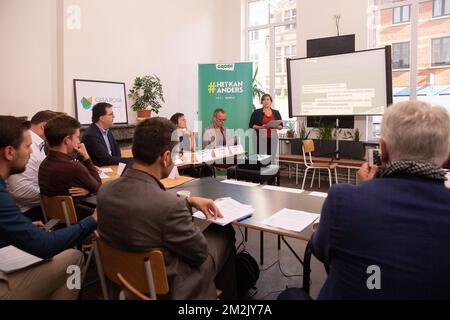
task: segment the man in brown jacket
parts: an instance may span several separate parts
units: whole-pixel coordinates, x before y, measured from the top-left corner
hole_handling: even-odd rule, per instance
[[[41,195],[51,196],[68,195],[73,195],[77,208],[77,212],[80,217],[86,216],[92,213],[93,209],[87,208],[80,204],[77,200],[92,193],[96,193],[101,185],[101,180],[98,173],[87,152],[84,144],[80,143],[80,123],[75,119],[66,115],[61,115],[48,121],[44,131],[45,136],[49,145],[49,152],[45,160],[40,164],[38,178]]]
[[[178,142],[175,134],[173,142],[171,137],[176,128],[173,123],[164,118],[151,118],[140,123],[136,129],[133,141],[134,164],[132,169],[128,169],[121,177],[103,186],[97,194],[97,207],[99,219],[99,232],[106,242],[119,249],[137,252],[144,252],[159,248],[164,254],[170,289],[169,299],[216,299],[216,286],[223,291],[222,299],[236,299],[236,292],[234,230],[230,225],[223,227],[212,224],[203,232],[192,221],[192,207],[199,209],[210,219],[222,215],[212,200],[199,197],[182,198],[173,193],[166,191],[160,180],[168,176],[174,165],[171,152]]]

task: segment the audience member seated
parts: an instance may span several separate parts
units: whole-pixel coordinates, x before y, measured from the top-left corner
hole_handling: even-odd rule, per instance
[[[180,142],[180,152],[186,151],[195,152],[195,136],[193,132],[188,129],[187,130],[186,119],[183,113],[175,113],[170,119],[177,127],[176,133]]]
[[[14,198],[22,213],[33,221],[43,221],[43,213],[40,204],[40,192],[38,180],[38,173],[41,162],[46,158],[47,148],[45,141],[44,129],[47,122],[52,118],[56,116],[55,112],[48,110],[44,111],[40,111],[33,116],[31,120],[31,128],[30,132],[32,140],[31,148],[32,152],[29,160],[23,173],[11,175],[7,182],[7,187],[8,191]]]
[[[146,252],[155,248],[160,248],[164,254],[170,289],[169,299],[216,299],[216,286],[222,291],[222,299],[236,299],[236,292],[234,230],[231,225],[223,227],[211,223],[203,232],[194,224],[192,216],[192,207],[201,210],[209,220],[222,216],[212,200],[199,197],[182,198],[171,192],[166,191],[160,180],[168,176],[173,167],[172,151],[178,141],[171,141],[172,132],[177,128],[168,119],[158,117],[145,120],[138,125],[135,131],[132,150],[134,157],[133,168],[128,170],[119,178],[104,185],[99,191],[97,197],[97,209],[99,213],[99,232],[106,242],[118,249],[137,252]]]
[[[114,117],[113,106],[107,103],[98,103],[92,107],[92,123],[83,134],[82,141],[85,145],[88,152],[94,164],[98,166],[116,165],[120,162],[131,164],[131,158],[122,158],[120,148],[109,129],[113,126]]]
[[[78,289],[68,289],[67,284],[68,277],[67,268],[72,265],[83,267],[83,256],[81,252],[71,248],[80,242],[96,228],[96,213],[69,227],[52,232],[44,232],[41,221],[33,223],[21,213],[12,196],[6,190],[5,180],[12,175],[24,172],[30,155],[33,142],[29,130],[29,123],[25,123],[17,118],[10,116],[0,116],[0,248],[12,245],[24,251],[44,259],[52,259],[33,266],[7,274],[0,272],[0,299],[76,299],[79,293]]]
[[[49,152],[46,159],[42,163],[39,169],[39,183],[41,194],[48,196],[70,195],[74,197],[76,207],[78,216],[81,217],[91,214],[93,209],[83,206],[80,202],[81,198],[97,192],[102,183],[96,167],[94,166],[84,145],[79,139],[80,131],[80,123],[75,119],[66,115],[61,115],[50,120],[45,127],[44,132],[49,145]]]
[[[203,131],[203,148],[209,148],[213,149],[217,147],[235,145],[235,138],[232,134],[229,129],[224,126],[224,122],[227,120],[227,116],[224,110],[218,107],[213,113],[212,123],[207,127]]]
[[[382,120],[380,141],[383,166],[370,168],[365,163],[357,174],[361,183],[356,185],[342,184],[333,185],[324,204],[319,225],[311,240],[313,252],[323,263],[329,266],[329,275],[319,295],[319,299],[450,299],[450,259],[447,253],[450,246],[450,190],[443,185],[446,179],[442,166],[448,159],[450,152],[450,116],[444,108],[431,106],[425,102],[412,101],[399,103],[387,108]]]

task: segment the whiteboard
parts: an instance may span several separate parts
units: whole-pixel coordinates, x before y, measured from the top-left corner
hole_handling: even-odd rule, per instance
[[[117,82],[90,80],[74,79],[75,102],[76,116],[79,122],[83,125],[87,125],[92,123],[92,108],[96,103],[105,102],[110,104],[113,106],[114,118],[114,124],[128,124],[127,104],[126,97],[125,83],[121,82]]]

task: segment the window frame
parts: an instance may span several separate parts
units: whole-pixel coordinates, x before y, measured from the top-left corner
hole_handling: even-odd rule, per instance
[[[404,42],[400,42],[392,43],[392,69],[395,70],[405,70],[410,69],[411,63],[410,59],[411,59],[410,41],[402,41]],[[394,55],[395,49],[394,51],[394,46],[398,45],[406,45],[404,44],[408,44],[408,58],[407,56],[408,65],[406,66],[395,67],[394,63],[395,63]],[[404,47],[402,46],[400,51],[402,54],[404,50],[403,49]]]
[[[446,8],[445,3],[446,5],[446,1],[444,0],[433,0],[432,3],[432,17],[434,18],[450,16],[450,8],[448,12],[449,13],[445,13]],[[440,1],[441,3],[441,12],[438,14],[436,14],[435,9],[435,3],[436,1]],[[450,5],[450,1],[448,4]]]
[[[449,39],[450,42],[450,36],[446,36],[444,37],[432,38],[431,41],[431,67],[442,67],[449,66],[450,64],[450,58],[449,61],[447,63],[437,64],[434,61],[434,42],[436,41],[440,41],[439,54],[441,56],[443,52],[443,40],[445,39]],[[450,43],[449,45],[449,50],[450,48]]]
[[[395,25],[406,23],[410,23],[411,17],[411,5],[407,5],[397,6],[392,8],[392,24]],[[395,19],[395,11],[396,9],[400,9],[400,21],[396,22]],[[408,20],[403,20],[403,16],[404,8],[407,7],[408,7]]]

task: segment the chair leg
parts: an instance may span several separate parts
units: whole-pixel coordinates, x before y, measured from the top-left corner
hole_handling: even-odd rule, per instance
[[[306,181],[307,173],[309,169],[310,168],[306,168],[304,172],[303,182],[302,184],[302,188],[300,189],[304,190],[305,183]]]
[[[296,185],[298,185],[298,163],[296,163],[295,176],[296,174]]]
[[[332,170],[328,169],[329,181],[329,185],[331,189],[332,183],[332,178],[331,171]]]
[[[337,168],[334,169],[335,177],[335,181],[337,185],[338,183],[338,181]]]
[[[289,181],[291,178],[291,167],[289,163],[288,164],[288,173]]]
[[[321,169],[318,169],[318,186],[320,190],[320,177]]]
[[[98,247],[97,240],[93,240],[95,258],[96,262],[97,270],[100,280],[104,300],[109,300],[108,292],[108,288],[107,288],[105,276],[103,270],[103,268],[99,253]]]
[[[82,282],[83,284],[85,279],[91,260],[92,260],[92,256],[94,253],[94,251],[92,247],[90,251],[89,250],[88,258],[87,258],[85,266],[82,272]]]
[[[315,175],[316,170],[314,167],[313,171],[313,175],[311,181],[310,188],[314,187],[313,186],[313,183]]]

